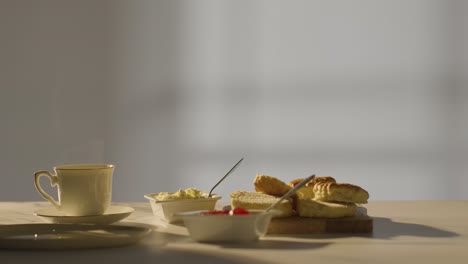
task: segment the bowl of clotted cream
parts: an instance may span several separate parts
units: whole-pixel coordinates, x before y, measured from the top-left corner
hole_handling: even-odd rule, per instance
[[[200,210],[214,210],[217,201],[221,199],[221,196],[214,194],[210,197],[208,197],[208,193],[194,188],[188,188],[186,189],[180,189],[176,192],[164,192],[145,194],[144,197],[149,200],[153,213],[157,217],[169,223],[182,222],[183,220],[181,217],[176,215],[177,213]]]

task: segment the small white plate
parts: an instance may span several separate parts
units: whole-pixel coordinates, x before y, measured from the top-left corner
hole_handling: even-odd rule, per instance
[[[131,214],[134,210],[133,208],[124,206],[111,206],[103,215],[83,216],[68,216],[53,207],[39,209],[34,212],[35,215],[40,217],[47,222],[61,224],[110,224],[121,220],[125,218]]]
[[[57,224],[50,224],[45,223],[41,224],[28,224],[0,225],[0,248],[5,249],[72,249],[93,248],[112,247],[128,245],[135,243],[151,232],[151,229],[137,226],[119,225]]]

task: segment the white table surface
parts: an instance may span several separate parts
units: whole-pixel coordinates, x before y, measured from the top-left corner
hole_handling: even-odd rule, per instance
[[[247,263],[382,263],[468,263],[468,201],[373,201],[366,205],[369,215],[374,217],[374,233],[369,235],[268,235],[256,243],[240,244],[204,244],[191,241],[184,227],[164,223],[153,216],[149,204],[145,202],[137,203],[115,203],[115,205],[125,205],[135,208],[135,212],[123,221],[127,224],[133,223],[151,226],[154,231],[136,244],[124,247],[80,250],[0,250],[0,263],[97,263],[101,262],[110,263],[186,263],[195,264],[222,263],[226,264]],[[47,202],[0,202],[0,224],[42,223],[43,221],[32,213],[39,208],[50,207]]]

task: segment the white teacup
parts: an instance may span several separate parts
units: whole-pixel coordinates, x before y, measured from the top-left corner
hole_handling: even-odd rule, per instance
[[[45,171],[38,171],[34,173],[35,179],[35,187],[40,194],[60,211],[67,215],[74,216],[101,215],[110,207],[112,194],[112,178],[114,169],[114,165],[106,164],[76,164],[72,165],[62,165],[54,167],[55,174]],[[43,176],[47,176],[51,182],[51,186],[58,185],[58,203],[40,187],[39,179]]]

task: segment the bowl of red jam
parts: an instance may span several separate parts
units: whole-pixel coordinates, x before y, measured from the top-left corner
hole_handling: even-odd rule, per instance
[[[193,211],[180,213],[176,214],[183,219],[184,224],[187,229],[190,236],[193,240],[200,242],[234,242],[255,241],[266,235],[272,216],[279,212],[275,210],[268,211],[262,210],[249,210],[240,207],[229,210],[209,210]]]

